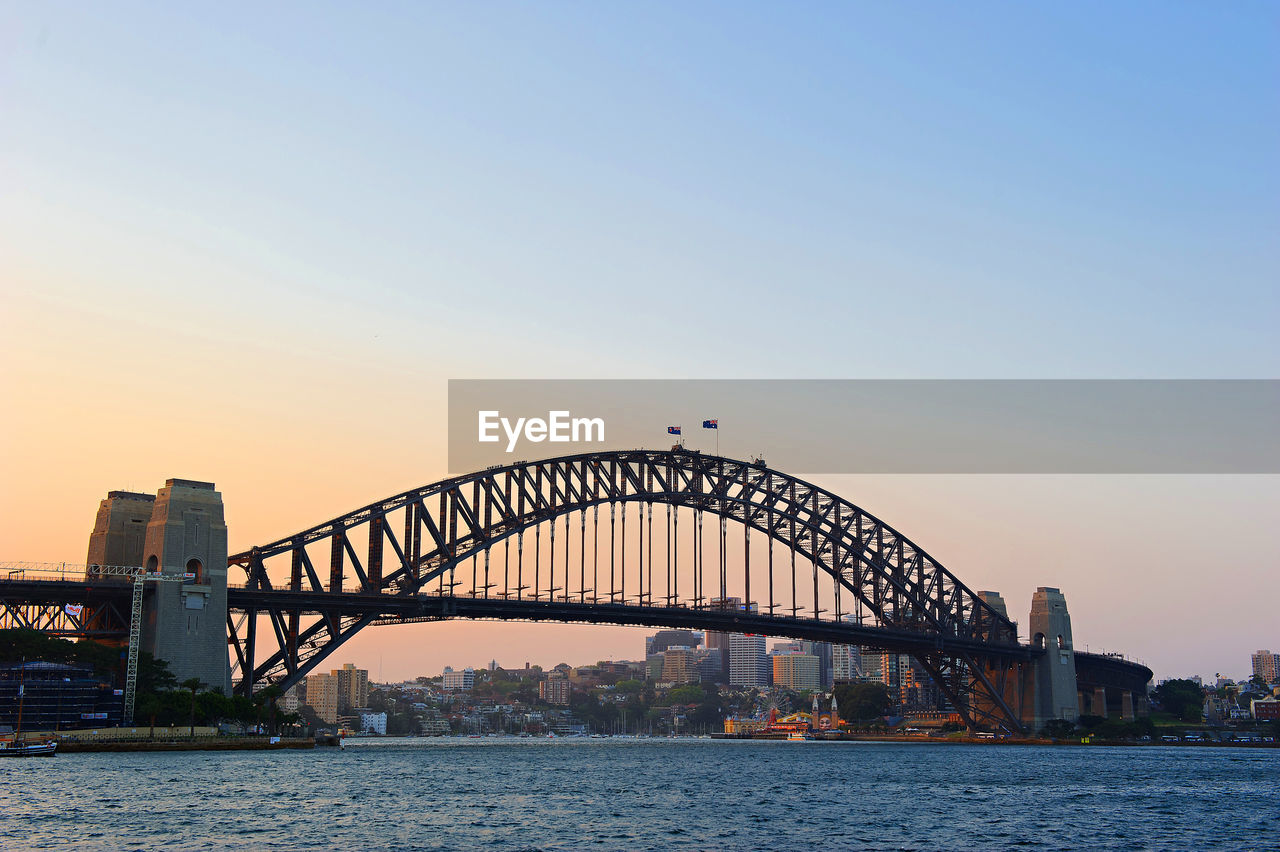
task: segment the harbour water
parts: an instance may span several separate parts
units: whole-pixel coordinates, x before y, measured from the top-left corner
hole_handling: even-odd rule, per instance
[[[1116,748],[685,740],[439,739],[349,741],[347,748],[309,751],[73,754],[8,762],[0,779],[0,849],[321,849],[678,850],[835,849],[1268,849],[1280,849],[1280,750],[1170,747]]]

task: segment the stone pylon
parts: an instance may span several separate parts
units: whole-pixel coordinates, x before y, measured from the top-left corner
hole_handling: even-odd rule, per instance
[[[146,569],[172,575],[193,575],[183,582],[150,583],[145,604],[141,648],[166,661],[179,683],[192,677],[230,694],[230,675],[227,640],[227,534],[221,497],[212,483],[170,478],[158,492],[146,531],[143,549]]]
[[[1033,646],[1045,649],[1045,653],[1034,662],[1034,689],[1032,729],[1038,731],[1051,719],[1060,719],[1075,722],[1079,716],[1075,663],[1070,618],[1064,597],[1058,588],[1039,587],[1033,596],[1029,626]]]

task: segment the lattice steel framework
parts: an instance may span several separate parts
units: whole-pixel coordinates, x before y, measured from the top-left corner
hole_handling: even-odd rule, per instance
[[[593,453],[499,466],[405,492],[229,559],[246,572],[246,588],[232,590],[228,627],[234,678],[241,693],[269,683],[288,688],[366,625],[453,617],[538,619],[660,625],[746,625],[767,635],[821,638],[909,652],[921,663],[970,726],[1020,728],[1020,690],[1000,681],[1014,673],[1020,678],[1035,652],[1017,643],[1015,626],[914,543],[879,519],[824,489],[767,467],[761,459],[746,462],[677,449]],[[768,543],[768,587],[752,589],[752,533],[763,533]],[[742,567],[730,568],[725,546],[728,520],[743,527]],[[709,572],[705,553],[704,514],[717,518],[718,561]],[[681,554],[680,516],[693,510],[692,553]],[[607,508],[608,539],[604,562],[601,558],[600,508]],[[725,621],[730,587],[747,603]],[[660,555],[655,576],[654,505],[666,506],[658,518]],[[639,506],[639,519],[627,533],[628,508]],[[638,546],[639,558],[628,567],[628,539]],[[775,546],[785,548],[781,569],[775,563]],[[327,583],[316,568],[328,559]]]

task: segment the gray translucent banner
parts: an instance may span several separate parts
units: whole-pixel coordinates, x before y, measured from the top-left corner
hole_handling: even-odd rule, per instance
[[[689,449],[741,459],[764,458],[774,468],[794,473],[1018,473],[1228,474],[1280,473],[1280,380],[450,380],[449,385],[449,467],[454,475],[515,461],[610,449],[667,449],[680,440]],[[717,429],[704,428],[703,421],[715,421]],[[681,436],[667,434],[678,425]]]

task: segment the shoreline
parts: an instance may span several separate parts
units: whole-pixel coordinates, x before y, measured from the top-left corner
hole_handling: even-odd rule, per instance
[[[313,749],[317,744],[313,738],[282,738],[274,743],[263,737],[222,737],[179,740],[104,740],[100,741],[66,740],[59,742],[57,753],[122,752],[209,751],[250,750]]]
[[[1280,747],[1280,743],[1252,742],[1185,741],[1171,742],[1156,740],[1145,742],[1130,740],[1112,740],[1088,738],[1048,739],[1025,737],[983,738],[963,736],[959,737],[900,736],[871,734],[843,734],[836,736],[818,736],[803,742],[866,742],[914,744],[1010,746],[1071,746],[1078,747],[1101,746],[1146,747],[1152,746],[1187,747],[1250,748],[1275,749]],[[759,735],[711,734],[712,739],[725,740],[748,740],[787,741],[786,735]]]

